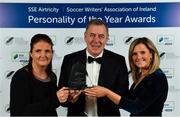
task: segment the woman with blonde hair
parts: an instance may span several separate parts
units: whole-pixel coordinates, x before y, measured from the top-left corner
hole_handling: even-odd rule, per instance
[[[144,37],[134,40],[131,44],[129,50],[129,62],[133,80],[133,83],[130,89],[127,97],[121,96],[115,93],[108,89],[101,86],[94,86],[93,88],[87,89],[85,90],[85,94],[90,96],[105,97],[106,97],[116,104],[121,108],[131,113],[130,115],[133,116],[162,116],[162,112],[164,104],[166,100],[168,92],[168,84],[167,79],[165,75],[161,69],[159,68],[160,62],[160,58],[157,50],[155,46],[151,40],[145,37]]]

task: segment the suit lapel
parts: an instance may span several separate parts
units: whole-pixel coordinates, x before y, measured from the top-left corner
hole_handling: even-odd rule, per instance
[[[105,49],[102,57],[102,62],[99,75],[98,84],[99,85],[103,85],[104,83],[103,77],[104,79],[106,76],[106,71],[109,69],[108,66],[107,51]]]
[[[79,59],[79,61],[83,63],[85,66],[86,64],[87,59],[86,56],[86,49],[85,49],[80,52],[83,54],[80,54]]]

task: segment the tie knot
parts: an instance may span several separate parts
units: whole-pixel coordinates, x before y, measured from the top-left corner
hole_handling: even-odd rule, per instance
[[[94,61],[100,64],[102,63],[102,57],[97,58],[93,58],[89,56],[88,57],[88,63],[92,63]]]

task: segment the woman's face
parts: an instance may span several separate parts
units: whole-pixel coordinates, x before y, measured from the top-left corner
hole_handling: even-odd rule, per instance
[[[147,70],[149,67],[151,61],[152,55],[149,50],[144,44],[140,43],[141,44],[137,44],[134,49],[133,51],[133,55],[132,59],[133,57],[133,62],[136,66],[142,70]]]
[[[49,64],[51,62],[53,53],[52,52],[51,45],[48,43],[44,41],[42,41],[35,43],[33,46],[32,53],[30,55],[32,58],[32,64],[33,64],[40,67],[47,67]]]

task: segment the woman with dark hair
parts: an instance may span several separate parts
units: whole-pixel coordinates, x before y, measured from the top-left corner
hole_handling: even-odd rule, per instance
[[[160,58],[158,52],[156,48],[151,40],[145,37],[141,38],[139,38],[133,41],[130,46],[129,51],[129,62],[131,70],[133,81],[134,81],[130,89],[127,97],[121,96],[104,87],[100,86],[96,86],[92,88],[88,89],[85,90],[85,94],[90,96],[105,97],[106,97],[116,104],[121,108],[131,113],[131,116],[162,116],[162,110],[167,97],[168,91],[168,86],[167,79],[165,75],[161,69],[159,68],[160,62]]]
[[[66,87],[61,88],[58,92],[57,85],[57,81],[55,73],[52,70],[52,64],[53,48],[53,44],[51,40],[48,35],[42,34],[37,34],[32,37],[30,45],[30,50],[29,61],[28,65],[18,70],[14,75],[11,82],[10,93],[10,112],[11,116],[15,116],[22,115],[27,116],[31,115],[40,116],[57,116],[56,108],[59,107],[60,103],[62,103],[66,101],[69,93]]]

